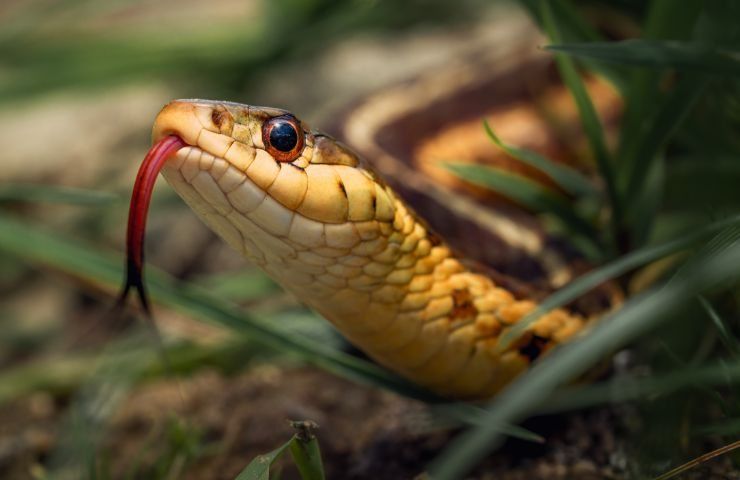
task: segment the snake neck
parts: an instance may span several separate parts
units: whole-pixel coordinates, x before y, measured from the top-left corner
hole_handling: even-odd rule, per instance
[[[518,299],[487,276],[470,270],[451,250],[448,245],[431,232],[389,188],[395,211],[393,221],[379,223],[376,236],[360,238],[344,252],[322,250],[317,253],[335,254],[314,259],[322,266],[310,272],[296,263],[290,269],[314,276],[321,267],[325,271],[309,283],[282,280],[287,288],[330,321],[352,342],[377,361],[405,377],[442,395],[465,399],[489,398],[529,367],[536,358],[583,329],[585,318],[558,309],[541,318],[503,350],[499,344],[503,334],[536,307],[536,302]]]

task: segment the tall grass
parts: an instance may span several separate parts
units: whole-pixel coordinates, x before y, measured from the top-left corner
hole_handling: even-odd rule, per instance
[[[715,182],[728,173],[723,159],[731,158],[734,165],[740,163],[737,141],[729,132],[738,130],[738,103],[717,101],[737,93],[740,58],[740,34],[727,19],[740,14],[739,4],[724,1],[688,2],[678,10],[671,1],[653,0],[641,12],[628,12],[641,21],[644,38],[608,42],[599,37],[569,2],[522,1],[554,42],[545,48],[555,54],[564,83],[569,87],[578,106],[605,188],[599,199],[603,214],[591,220],[595,232],[609,232],[592,240],[609,263],[554,294],[512,332],[512,336],[549,309],[566,303],[607,277],[620,276],[627,285],[637,258],[648,262],[676,250],[654,242],[671,231],[673,247],[686,247],[701,225],[738,211],[738,201],[715,196]],[[707,402],[734,413],[732,388],[738,381],[734,369],[738,331],[737,286],[740,269],[740,243],[737,239],[738,218],[728,218],[696,247],[687,262],[674,261],[664,278],[648,290],[631,297],[620,310],[608,316],[586,336],[552,354],[508,388],[487,406],[487,420],[458,437],[431,465],[433,479],[458,479],[501,443],[501,436],[489,427],[501,422],[515,423],[540,410],[589,406],[640,399],[645,409],[669,400],[687,406],[688,418],[672,418],[673,425],[654,428],[674,450],[657,452],[658,458],[679,459],[688,453],[683,451],[674,425],[706,421]],[[623,346],[636,341],[650,365],[657,370],[665,360],[642,338],[655,338],[672,359],[671,370],[637,388],[632,379],[615,379],[618,383],[563,389],[563,385]],[[576,60],[584,60],[580,65],[612,81],[622,94],[626,107],[618,146],[614,152],[606,152],[596,115],[576,73]],[[689,157],[707,181],[667,185],[673,169]],[[705,402],[701,410],[686,403],[685,388]],[[642,476],[658,473],[636,461],[631,467],[634,474]],[[676,335],[679,324],[698,327],[698,337],[689,338],[692,334]],[[467,179],[481,178],[480,173],[458,167],[456,171]],[[681,233],[665,226],[678,222],[695,230]],[[562,217],[560,200],[555,211],[552,205],[537,210]],[[574,228],[567,218],[563,222],[574,237],[583,234],[583,227]],[[518,188],[511,197],[519,201],[532,195]],[[714,306],[729,310],[729,316],[720,316]],[[697,301],[707,316],[695,316]],[[659,478],[669,478],[686,469],[682,467]],[[740,435],[740,430],[731,428],[725,435]],[[714,337],[720,336],[722,346],[715,346]],[[513,151],[514,156],[523,160],[521,152]],[[570,215],[579,215],[574,204]],[[634,386],[626,391],[618,385]],[[726,135],[710,134],[717,129]],[[664,197],[671,190],[670,202]]]

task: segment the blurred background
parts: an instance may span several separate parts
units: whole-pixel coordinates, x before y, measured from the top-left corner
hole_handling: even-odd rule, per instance
[[[539,47],[550,42],[540,27],[543,18],[536,1],[243,0],[201,1],[75,0],[4,0],[0,5],[0,408],[0,478],[234,478],[254,457],[280,446],[294,434],[286,419],[315,420],[328,478],[414,478],[445,447],[459,425],[413,394],[403,395],[361,358],[328,326],[215,237],[162,181],[154,194],[148,230],[147,259],[159,338],[133,307],[123,313],[111,311],[121,278],[128,199],[137,168],[150,145],[151,122],[161,107],[173,98],[208,98],[287,108],[316,128],[331,127],[365,98],[431,71],[439,71],[475,49],[521,48],[521,55],[548,57]],[[633,159],[632,175],[641,181],[623,207],[617,247],[583,253],[598,265],[736,215],[740,206],[737,75],[738,30],[731,1],[690,2],[678,12],[669,1],[553,2],[564,42],[642,38],[682,42],[677,52],[629,50],[616,66],[582,55],[579,69],[607,77],[616,87],[594,95],[609,150]],[[562,401],[564,413],[547,415],[525,425],[547,439],[545,445],[514,439],[477,468],[479,478],[638,478],[667,471],[670,467],[731,441],[740,433],[740,413],[734,401],[738,378],[737,285],[713,289],[666,326],[655,324],[650,339],[622,351],[604,369],[633,383],[655,377],[658,383],[640,384],[633,398],[620,400],[598,393],[589,400]],[[629,293],[682,270],[683,254],[618,280]],[[580,142],[568,150],[584,157],[573,162],[602,188],[605,183],[580,129]],[[736,478],[735,458],[728,454],[700,471],[698,478]],[[605,232],[604,202],[572,206]],[[537,219],[550,213],[512,192],[508,202]],[[671,383],[659,375],[691,367],[691,381]],[[736,222],[712,245],[737,246]],[[278,461],[285,478],[300,478],[288,458]]]

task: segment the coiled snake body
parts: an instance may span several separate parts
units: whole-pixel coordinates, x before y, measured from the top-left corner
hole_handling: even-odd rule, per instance
[[[223,102],[200,100],[177,100],[166,105],[156,118],[152,140],[159,145],[169,136],[179,137],[186,145],[165,163],[162,172],[169,183],[212,230],[296,296],[325,317],[353,343],[378,362],[417,383],[443,395],[467,399],[491,396],[524,370],[536,357],[581,332],[587,317],[561,309],[550,312],[533,323],[524,334],[504,348],[496,348],[504,332],[537,306],[533,300],[520,299],[486,274],[473,269],[400,198],[363,159],[327,135],[311,130],[287,111]]]

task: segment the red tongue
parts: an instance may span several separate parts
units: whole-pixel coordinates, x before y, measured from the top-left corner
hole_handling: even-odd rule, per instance
[[[178,150],[187,145],[180,137],[172,135],[160,140],[150,149],[138,171],[131,198],[128,221],[126,246],[127,254],[127,264],[126,279],[117,303],[122,304],[125,300],[132,287],[137,291],[144,310],[148,313],[149,307],[143,280],[144,240],[147,215],[155,182],[159,172],[167,159]]]

